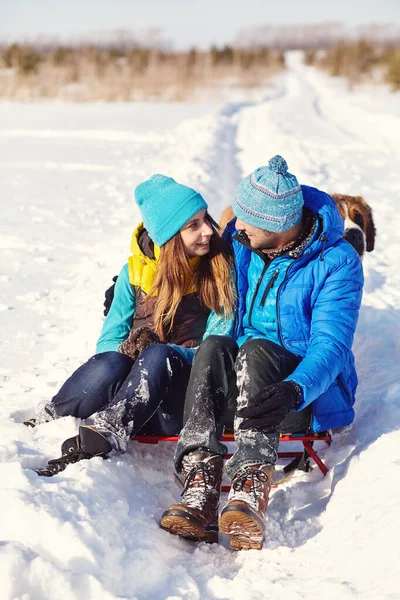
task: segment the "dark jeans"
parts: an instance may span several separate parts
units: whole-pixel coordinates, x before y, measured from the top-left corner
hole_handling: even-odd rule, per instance
[[[157,344],[145,349],[135,363],[128,357],[118,352],[108,352],[96,355],[79,368],[64,384],[56,396],[45,406],[44,411],[50,419],[68,415],[85,418],[97,413],[94,419],[94,425],[105,433],[116,450],[124,451],[131,436],[140,431],[164,435],[178,434],[182,427],[185,394],[190,372],[190,366],[178,351],[165,344]]]
[[[251,464],[264,464],[275,465],[279,442],[280,431],[304,431],[309,427],[311,416],[310,407],[298,413],[292,412],[276,432],[269,434],[254,430],[240,431],[239,426],[241,420],[235,417],[237,407],[249,406],[253,396],[268,384],[283,380],[291,374],[299,362],[299,358],[273,342],[261,339],[248,340],[239,350],[235,342],[228,338],[220,336],[210,336],[201,345],[195,356],[186,397],[185,414],[185,422],[176,451],[175,460],[177,471],[181,469],[181,462],[184,455],[197,447],[204,447],[217,454],[226,455],[226,448],[220,441],[224,424],[231,428],[233,423],[237,450],[226,464],[226,473],[232,478],[244,467]]]
[[[125,452],[130,438],[139,432],[171,435],[179,433],[183,424],[183,415],[186,389],[188,384],[190,372],[190,366],[177,350],[165,344],[156,344],[145,349],[140,355],[117,393],[106,406],[95,414],[93,423],[94,427],[106,436],[115,450],[119,452]]]
[[[45,410],[52,419],[65,416],[71,416],[86,419],[103,408],[111,401],[122,385],[132,369],[133,362],[131,358],[118,352],[106,352],[94,356],[81,366],[68,378],[59,391],[46,406]]]

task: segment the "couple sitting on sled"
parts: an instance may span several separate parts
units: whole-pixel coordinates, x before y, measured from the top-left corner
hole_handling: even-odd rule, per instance
[[[321,431],[350,424],[354,418],[353,406],[357,380],[351,349],[361,301],[363,281],[362,265],[356,251],[343,238],[343,220],[333,200],[324,191],[300,185],[282,157],[276,156],[239,182],[232,208],[236,217],[228,224],[222,238],[200,194],[168,177],[156,174],[136,188],[135,195],[143,220],[133,233],[130,257],[117,278],[113,299],[97,345],[97,353],[71,375],[51,401],[42,406],[35,424],[70,415],[88,420],[76,436],[62,443],[62,456],[37,471],[39,475],[52,476],[78,460],[124,452],[131,438],[140,432],[167,435],[180,434],[175,454],[175,468],[185,479],[181,501],[164,512],[160,526],[167,531],[193,540],[216,541],[218,530],[230,537],[232,549],[262,548],[267,505],[282,426],[288,431]],[[220,441],[225,427],[233,428],[237,449],[225,465],[225,472],[233,482],[227,503],[218,517],[221,481],[227,448]]]

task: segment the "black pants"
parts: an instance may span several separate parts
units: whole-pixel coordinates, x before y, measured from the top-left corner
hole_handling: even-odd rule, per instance
[[[200,448],[206,448],[217,454],[225,455],[227,451],[226,446],[220,443],[229,409],[228,401],[235,402],[236,391],[235,378],[235,362],[238,351],[238,345],[231,339],[224,336],[209,336],[200,346],[195,355],[186,393],[184,415],[184,426],[180,434],[175,453],[175,465],[177,472],[181,471],[181,463],[183,456],[192,450]]]
[[[185,401],[184,424],[177,447],[175,457],[176,469],[180,470],[183,456],[194,449],[201,447],[225,456],[227,449],[220,441],[224,426],[234,428],[237,450],[226,464],[226,472],[232,478],[244,467],[251,464],[275,464],[279,445],[279,435],[281,431],[304,431],[309,427],[311,419],[311,411],[309,407],[303,411],[290,413],[277,431],[271,434],[253,430],[241,431],[238,427],[241,421],[235,415],[237,409],[250,405],[252,397],[268,384],[284,380],[294,371],[301,359],[278,345],[265,339],[252,339],[245,343],[239,350],[236,343],[229,338],[220,336],[210,336],[201,345],[196,354],[193,364]]]

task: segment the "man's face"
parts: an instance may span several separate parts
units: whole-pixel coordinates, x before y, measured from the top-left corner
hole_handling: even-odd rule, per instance
[[[245,223],[238,218],[235,225],[236,230],[241,230],[245,232],[250,242],[252,248],[255,249],[262,250],[275,249],[280,247],[282,242],[282,234],[268,231],[256,227]]]

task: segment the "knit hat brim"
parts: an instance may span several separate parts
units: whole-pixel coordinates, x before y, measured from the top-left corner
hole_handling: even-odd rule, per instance
[[[208,210],[208,205],[199,193],[195,192],[192,196],[189,197],[169,215],[159,227],[151,230],[147,228],[151,238],[160,247],[170,240],[197,212],[203,209]]]
[[[284,216],[276,216],[269,214],[264,214],[249,207],[246,201],[246,196],[242,200],[239,193],[237,193],[232,204],[232,210],[236,217],[245,223],[263,230],[280,233],[288,230],[300,223],[302,218],[303,205],[302,195],[300,191],[301,197],[301,201],[297,203],[297,208],[293,211],[291,206],[292,200],[290,197],[287,199],[288,211]]]
[[[194,189],[177,182],[172,178],[161,174],[155,174],[135,188],[135,198],[140,210],[146,228],[152,240],[160,247],[170,240],[197,212],[203,209],[207,210],[208,206],[203,197]]]

